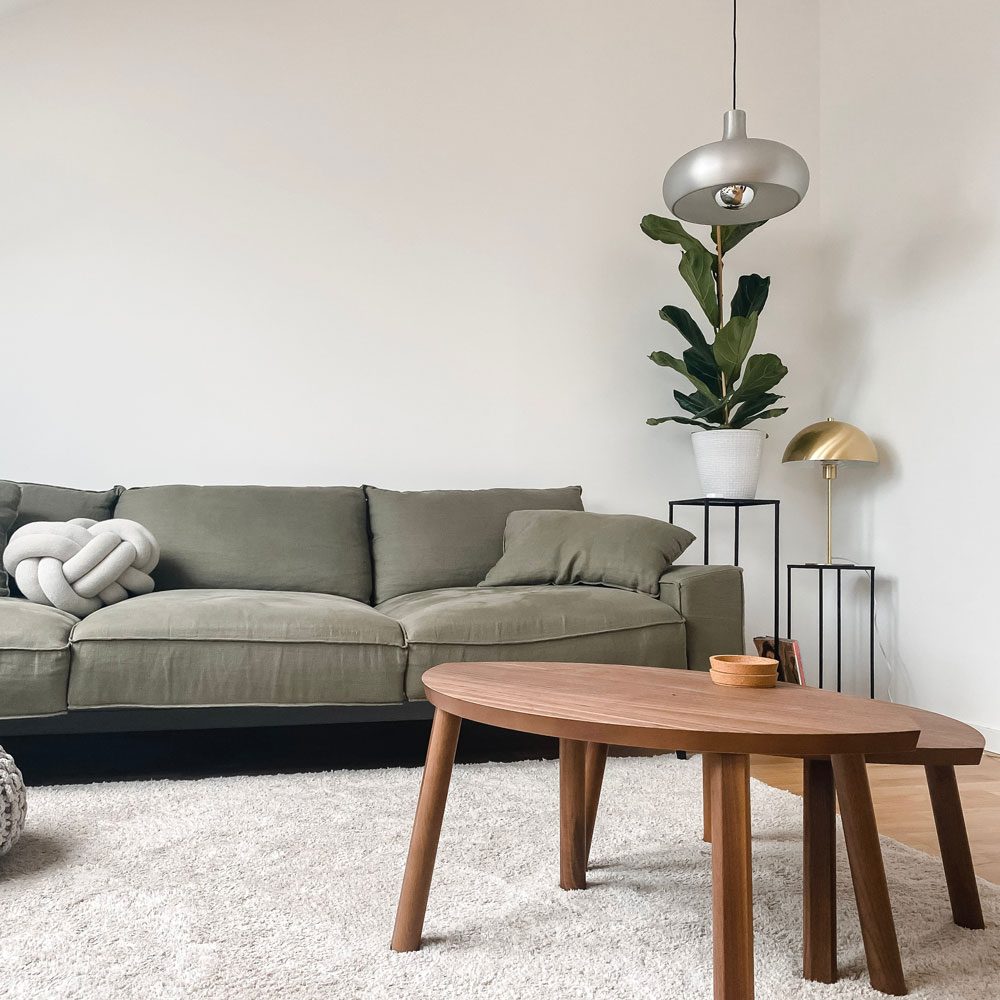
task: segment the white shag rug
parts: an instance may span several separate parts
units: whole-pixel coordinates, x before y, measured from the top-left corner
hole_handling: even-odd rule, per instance
[[[460,766],[455,769],[425,928],[422,952],[394,955],[389,941],[420,776],[419,770],[402,769],[31,788],[25,837],[0,864],[0,996],[7,1000],[219,1000],[231,998],[306,1000],[449,998],[695,1000],[712,997],[710,850],[701,840],[701,761],[661,757],[609,759],[588,891],[567,893],[558,888],[558,781],[555,761]],[[753,796],[757,1000],[879,998],[867,985],[859,930],[841,841],[839,939],[841,982],[831,986],[801,980],[801,799],[754,781]],[[885,839],[884,850],[910,996],[949,1000],[993,1000],[1000,995],[1000,887],[980,882],[988,928],[975,933],[952,925],[940,861]]]

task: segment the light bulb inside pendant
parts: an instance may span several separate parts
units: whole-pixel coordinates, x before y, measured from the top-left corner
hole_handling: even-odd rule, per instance
[[[753,187],[743,184],[734,184],[725,186],[716,191],[714,196],[716,203],[722,208],[737,211],[747,208],[753,201],[755,194]]]

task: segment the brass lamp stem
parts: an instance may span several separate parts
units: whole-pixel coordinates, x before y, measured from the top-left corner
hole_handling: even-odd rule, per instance
[[[832,565],[833,561],[832,530],[832,485],[837,476],[837,467],[836,463],[824,463],[822,467],[827,486],[827,546],[826,565]]]

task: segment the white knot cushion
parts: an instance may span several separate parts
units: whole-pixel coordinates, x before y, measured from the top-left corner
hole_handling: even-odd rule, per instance
[[[125,519],[112,519],[98,522],[88,518],[76,518],[66,522],[32,522],[13,533],[3,554],[3,566],[14,578],[22,594],[32,602],[52,606],[82,618],[103,606],[119,602],[135,594],[150,593],[154,588],[154,582],[149,574],[159,561],[159,546],[151,533],[137,522]]]

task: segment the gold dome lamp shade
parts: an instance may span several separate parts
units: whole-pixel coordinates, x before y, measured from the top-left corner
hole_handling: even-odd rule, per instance
[[[789,442],[783,455],[782,462],[819,462],[827,485],[827,540],[826,565],[833,564],[832,525],[832,485],[837,476],[838,468],[842,462],[876,464],[880,461],[877,450],[869,435],[851,423],[829,419],[811,424],[799,431]]]

